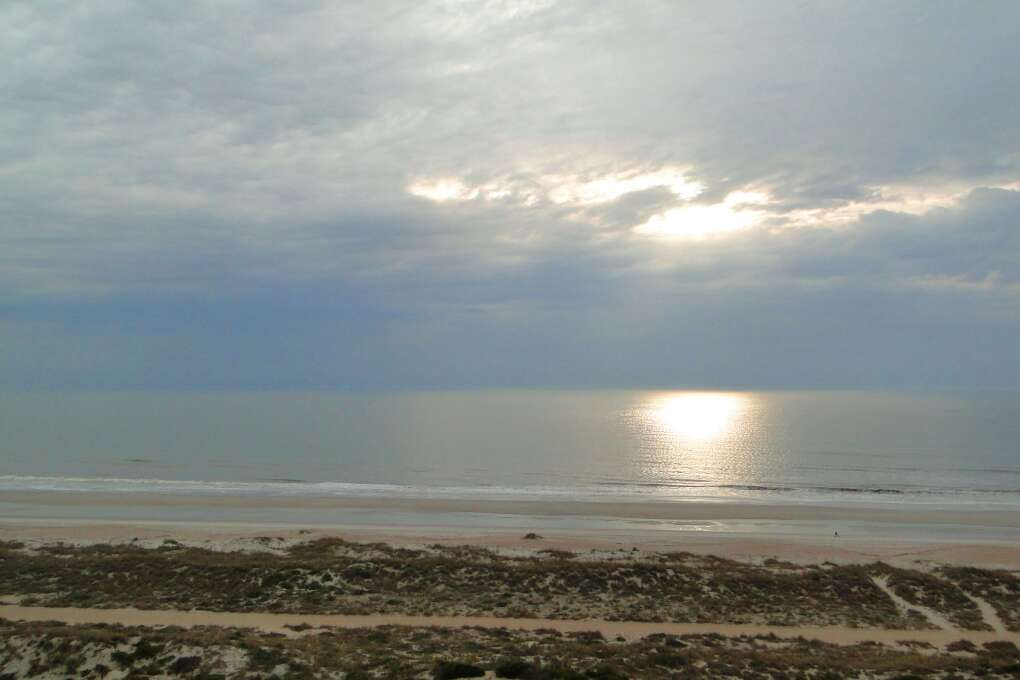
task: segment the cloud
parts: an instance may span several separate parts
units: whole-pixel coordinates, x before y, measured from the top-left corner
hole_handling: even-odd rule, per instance
[[[842,384],[1015,384],[1016,360],[999,340],[1017,331],[1020,206],[1020,71],[1001,66],[1020,61],[1020,17],[1013,2],[794,5],[760,1],[688,8],[664,1],[629,7],[573,2],[380,2],[367,9],[297,0],[282,3],[179,3],[169,6],[110,3],[9,2],[0,12],[0,332],[5,345],[17,347],[0,366],[9,386],[36,384],[421,386],[506,383],[633,384],[660,379],[679,383]],[[824,364],[824,349],[851,341],[868,351],[842,367]],[[984,342],[973,379],[940,369]],[[925,365],[907,359],[920,343],[932,346]],[[1011,369],[991,371],[991,356]]]

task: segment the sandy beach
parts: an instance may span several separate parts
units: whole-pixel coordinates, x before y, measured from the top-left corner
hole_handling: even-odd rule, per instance
[[[534,550],[538,547],[583,552],[591,551],[606,552],[636,549],[643,552],[680,551],[746,561],[760,561],[771,558],[806,564],[829,562],[840,564],[859,564],[881,561],[900,566],[923,564],[951,564],[1020,570],[1020,545],[1006,542],[1000,543],[903,542],[897,539],[788,538],[693,534],[621,533],[582,531],[543,533],[540,546],[517,530],[483,531],[466,528],[430,527],[423,531],[417,527],[320,526],[303,528],[285,524],[197,523],[72,520],[18,520],[0,519],[0,540],[46,543],[62,542],[77,545],[136,542],[154,547],[167,540],[219,550],[250,549],[255,538],[270,535],[288,543],[326,537],[342,537],[349,540],[416,546],[429,544],[478,546],[510,551]]]
[[[782,559],[802,563],[865,563],[880,560],[895,564],[936,563],[1020,569],[1020,512],[1003,510],[949,510],[888,507],[845,507],[713,502],[554,502],[384,498],[189,496],[162,494],[105,494],[66,492],[0,492],[0,539],[80,543],[175,540],[222,550],[245,546],[252,537],[270,535],[295,541],[339,535],[349,540],[407,544],[475,545],[508,550],[534,550],[537,544],[522,537],[533,530],[542,534],[541,547],[577,551],[683,551],[742,560]],[[204,520],[178,519],[175,510],[203,516]],[[248,512],[265,512],[273,520],[247,519]],[[289,511],[310,512],[295,518]]]

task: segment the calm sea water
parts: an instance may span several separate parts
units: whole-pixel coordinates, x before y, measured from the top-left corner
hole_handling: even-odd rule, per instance
[[[0,488],[270,495],[366,495],[469,498],[551,498],[659,500],[716,499],[852,503],[921,503],[943,505],[1020,506],[1020,394],[823,392],[506,391],[364,394],[305,393],[235,394],[0,394]]]

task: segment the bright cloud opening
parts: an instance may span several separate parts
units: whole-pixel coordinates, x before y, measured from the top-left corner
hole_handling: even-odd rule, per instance
[[[460,201],[472,200],[478,196],[480,190],[476,187],[469,187],[459,179],[451,178],[444,178],[436,180],[423,180],[415,182],[407,187],[408,192],[413,195],[437,202]]]
[[[831,227],[851,225],[872,212],[883,211],[920,216],[938,208],[951,208],[958,205],[976,186],[964,184],[947,184],[934,186],[890,185],[874,187],[874,195],[870,201],[851,201],[835,207],[823,207],[791,210],[782,215],[784,227]],[[999,188],[1009,188],[1007,184]]]
[[[636,233],[660,237],[700,239],[722,234],[746,229],[760,222],[765,216],[765,212],[754,207],[768,202],[768,196],[759,192],[736,191],[729,193],[723,202],[706,205],[685,205],[670,209],[655,215],[633,229]]]
[[[586,206],[610,202],[630,193],[656,188],[666,188],[682,201],[692,200],[703,192],[704,184],[688,178],[686,171],[673,167],[667,167],[650,173],[625,172],[598,176],[594,179],[584,179],[579,175],[552,175],[538,176],[522,181],[515,181],[504,178],[482,185],[471,185],[458,178],[419,179],[407,187],[407,191],[413,195],[437,202],[455,201],[516,199],[524,205],[534,205],[544,199],[560,205]]]
[[[664,168],[653,173],[608,175],[594,180],[580,182],[575,178],[548,178],[559,185],[550,191],[549,197],[554,203],[589,205],[603,203],[615,200],[627,194],[659,187],[667,188],[680,199],[689,200],[701,194],[705,188],[700,182],[689,180],[685,171],[675,168]]]

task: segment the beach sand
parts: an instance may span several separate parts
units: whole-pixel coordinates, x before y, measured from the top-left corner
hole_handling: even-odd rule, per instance
[[[901,567],[929,563],[1020,569],[1020,511],[898,508],[891,504],[880,507],[845,507],[714,502],[604,502],[499,501],[387,498],[184,496],[157,494],[104,494],[69,492],[7,492],[0,492],[0,540],[83,543],[141,541],[155,544],[166,539],[217,549],[241,549],[255,546],[251,539],[269,535],[292,542],[330,536],[403,545],[476,545],[512,551],[554,548],[576,552],[634,550],[653,552],[682,551],[752,561],[771,558],[801,563],[867,563],[881,560]],[[224,508],[287,518],[288,510],[313,510],[312,521],[222,520]],[[129,519],[140,516],[161,516],[173,517],[176,510],[210,519]],[[342,521],[345,509],[364,511],[356,524]],[[567,522],[550,526],[550,519],[576,520],[576,527]],[[539,541],[524,539],[531,530],[542,534]],[[829,528],[844,528],[837,538]],[[107,517],[91,516],[99,508]],[[402,518],[415,518],[415,523],[402,523]],[[3,511],[15,507],[17,516]],[[503,522],[493,527],[491,517]],[[423,516],[433,523],[420,523]]]

